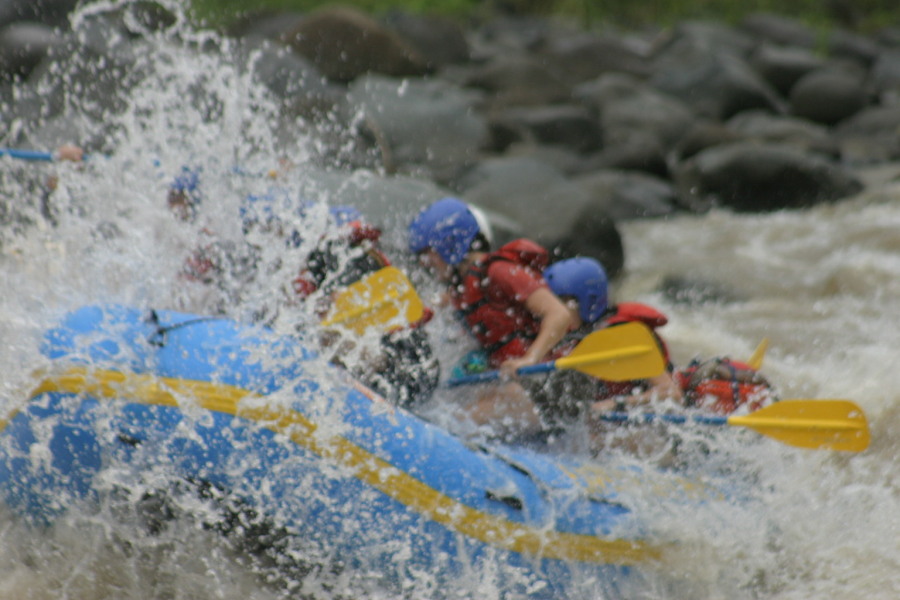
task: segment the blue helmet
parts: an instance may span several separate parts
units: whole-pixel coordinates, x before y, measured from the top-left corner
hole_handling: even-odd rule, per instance
[[[188,196],[193,203],[199,203],[201,199],[200,188],[200,174],[199,169],[193,168],[186,166],[182,166],[180,173],[173,179],[170,185],[170,190],[174,192],[182,192]]]
[[[255,228],[260,228],[267,230],[279,228],[285,224],[282,215],[287,214],[287,209],[291,204],[290,197],[286,189],[272,187],[262,194],[248,194],[239,207],[239,213],[242,223],[242,229],[245,234]]]
[[[456,198],[447,197],[435,202],[421,211],[409,225],[409,250],[416,253],[432,248],[446,262],[451,265],[457,265],[462,261],[480,230],[478,220],[466,203]]]
[[[578,257],[557,262],[545,269],[543,276],[551,289],[557,296],[572,296],[579,302],[579,314],[582,320],[587,323],[592,323],[600,318],[606,311],[608,304],[608,280],[604,268],[594,258]]]
[[[363,217],[359,210],[354,207],[341,205],[342,206],[333,206],[329,208],[329,213],[336,225],[341,226],[349,224],[358,221],[362,221]]]

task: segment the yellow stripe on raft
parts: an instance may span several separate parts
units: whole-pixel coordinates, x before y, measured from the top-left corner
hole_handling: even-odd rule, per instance
[[[436,490],[341,436],[320,439],[314,436],[318,426],[296,411],[273,408],[260,404],[264,397],[244,389],[229,385],[79,367],[73,367],[63,373],[44,378],[31,394],[32,399],[45,393],[83,394],[106,399],[126,398],[145,404],[178,407],[180,398],[188,399],[205,409],[235,416],[255,422],[276,433],[284,435],[303,448],[351,468],[355,477],[431,520],[459,533],[494,547],[536,557],[573,561],[628,566],[660,559],[662,551],[639,541],[601,538],[588,535],[543,530],[474,509]]]

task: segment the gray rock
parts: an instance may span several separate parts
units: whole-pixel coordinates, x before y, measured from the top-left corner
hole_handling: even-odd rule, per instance
[[[289,11],[274,11],[265,10],[261,11],[249,11],[240,17],[228,27],[227,32],[229,36],[237,38],[265,39],[276,41],[282,40],[284,35],[299,25],[305,17],[304,13]]]
[[[404,176],[386,176],[367,170],[345,171],[304,166],[304,177],[297,181],[299,195],[311,201],[354,206],[358,208],[369,221],[383,230],[382,239],[387,247],[398,249],[391,256],[401,256],[406,253],[407,226],[418,210],[436,200],[453,194],[448,190],[426,179]]]
[[[725,53],[746,59],[758,44],[750,35],[735,28],[724,24],[706,21],[689,21],[678,22],[671,30],[668,35],[661,37],[654,52],[656,57],[677,52],[683,47],[698,48],[703,52],[717,54]]]
[[[764,43],[753,54],[750,59],[751,66],[770,84],[782,94],[786,96],[797,81],[805,75],[826,65],[826,60],[815,54],[812,50],[805,48],[787,47],[777,46],[770,43]]]
[[[569,176],[585,172],[585,167],[586,160],[585,156],[569,148],[561,146],[548,146],[525,142],[513,144],[506,148],[504,155],[510,157],[529,158],[549,165]]]
[[[601,210],[617,222],[645,218],[658,218],[668,216],[678,211],[677,192],[672,184],[664,179],[645,174],[626,171],[606,170],[574,178],[573,181],[584,188],[594,199],[591,206]]]
[[[8,24],[20,21],[31,21],[53,27],[64,28],[68,26],[68,16],[79,4],[81,0],[0,0],[0,24]]]
[[[402,165],[421,165],[440,172],[455,170],[474,161],[488,138],[488,128],[485,120],[471,108],[478,99],[477,95],[440,80],[393,79],[379,75],[362,76],[349,87],[347,98],[362,121],[361,125],[372,133],[382,150],[388,170],[392,171]]]
[[[670,154],[669,158],[670,163],[674,164],[691,157],[708,148],[739,141],[741,136],[727,127],[722,122],[715,120],[701,119],[694,122]]]
[[[570,86],[596,78],[608,72],[629,74],[644,78],[650,75],[649,57],[648,52],[625,38],[608,34],[600,36],[589,33],[556,37],[549,40],[541,47],[539,55],[549,60],[550,64],[557,65],[557,70]]]
[[[695,120],[695,115],[685,104],[675,98],[662,93],[635,79],[621,74],[607,74],[593,81],[577,86],[573,93],[575,98],[597,110],[601,116],[600,121],[606,150],[647,157],[647,149],[654,155],[660,151],[664,154],[671,150],[685,134]]]
[[[454,184],[455,188],[468,200],[501,214],[521,224],[526,235],[545,245],[551,245],[571,231],[581,210],[592,201],[588,194],[556,168],[527,157],[500,157],[486,159],[475,166]]]
[[[149,65],[137,60],[142,51],[138,49],[143,42],[132,40],[122,32],[115,21],[100,16],[82,20],[83,29],[63,35],[61,44],[54,45],[50,52],[33,70],[12,107],[12,111],[23,120],[26,128],[40,127],[74,108],[71,90],[78,89],[77,110],[69,117],[75,122],[91,120],[98,131],[107,130],[110,115],[120,112],[127,106],[129,91],[145,76]]]
[[[620,143],[632,138],[631,132],[643,132],[651,135],[657,139],[664,149],[668,149],[678,142],[689,128],[695,119],[693,112],[681,101],[647,88],[631,96],[606,103],[601,109],[601,126],[607,144]]]
[[[310,14],[283,36],[283,40],[295,51],[313,62],[326,77],[338,81],[348,82],[366,73],[378,73],[397,77],[424,75],[427,69],[425,62],[415,49],[396,34],[364,13],[348,7],[327,7]]]
[[[479,89],[489,95],[489,109],[501,109],[511,106],[543,105],[564,101],[570,96],[571,89],[559,74],[537,58],[521,54],[500,55],[481,65],[474,65],[457,70],[453,79],[462,85]]]
[[[900,48],[886,50],[879,55],[872,66],[869,77],[869,83],[873,90],[884,98],[895,102],[900,95]]]
[[[832,138],[828,127],[801,118],[771,114],[763,111],[747,111],[737,115],[726,123],[727,128],[743,140],[774,143],[795,148],[802,151],[837,156],[837,146]]]
[[[739,28],[758,40],[770,42],[785,46],[792,46],[806,48],[814,48],[817,41],[816,31],[796,19],[772,13],[757,13],[745,17],[739,24]]]
[[[740,57],[711,48],[695,45],[681,45],[658,57],[654,65],[654,73],[649,82],[657,89],[674,96],[693,108],[698,114],[716,119],[726,119],[744,110],[762,108],[775,112],[784,112],[786,107],[776,90],[764,80]]]
[[[564,146],[583,153],[594,151],[600,147],[602,142],[599,124],[591,112],[583,106],[567,104],[533,107],[517,107],[495,112],[490,118],[490,127],[496,137],[508,139],[512,142],[530,141],[540,144]]]
[[[250,37],[236,44],[235,60],[248,65],[252,70],[255,79],[284,102],[284,106],[289,110],[292,115],[308,118],[326,114],[335,107],[343,103],[345,90],[328,82],[310,61],[292,51],[281,43],[258,38]]]
[[[614,219],[598,207],[588,205],[583,208],[571,229],[564,236],[549,244],[553,255],[561,259],[577,256],[591,257],[601,263],[610,278],[619,277],[624,269],[625,258],[622,237]]]
[[[834,57],[853,60],[865,67],[871,67],[880,54],[882,49],[878,42],[870,37],[851,32],[843,29],[834,29],[828,36],[827,45],[829,54]]]
[[[900,106],[872,106],[863,109],[852,117],[838,124],[834,129],[834,135],[840,147],[842,160],[848,164],[861,165],[900,160]]]
[[[820,203],[848,197],[862,190],[862,184],[851,172],[833,162],[779,145],[744,142],[709,148],[681,164],[675,176],[682,202],[693,207],[706,203],[711,206],[724,206],[740,212],[759,212],[810,207]]]
[[[607,143],[602,151],[587,159],[584,164],[584,170],[609,169],[622,169],[640,171],[663,177],[668,175],[667,153],[657,135],[649,131],[638,129],[631,132],[624,138],[617,136],[617,143]]]
[[[868,95],[864,89],[864,78],[859,74],[837,69],[822,69],[810,73],[801,78],[791,90],[789,97],[793,114],[820,123],[831,125],[851,116],[863,108],[868,102]]]
[[[62,45],[62,39],[51,27],[39,23],[18,21],[0,29],[0,76],[26,78],[35,68],[52,50]]]
[[[456,21],[437,15],[421,15],[395,10],[388,13],[383,19],[383,23],[416,49],[423,58],[428,68],[437,69],[445,65],[465,62],[470,59],[471,51],[463,29]]]

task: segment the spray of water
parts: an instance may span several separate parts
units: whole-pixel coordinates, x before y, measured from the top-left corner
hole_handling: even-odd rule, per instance
[[[900,591],[900,480],[895,461],[900,435],[897,304],[900,293],[897,188],[800,213],[740,217],[726,212],[624,226],[629,275],[614,290],[619,299],[638,299],[661,307],[672,319],[663,331],[679,364],[697,355],[747,357],[762,337],[772,340],[763,369],[785,397],[854,399],[865,408],[873,429],[873,447],[859,456],[795,450],[747,432],[668,427],[666,440],[679,439],[688,474],[700,480],[723,472],[735,478],[733,497],[710,500],[686,512],[683,504],[659,502],[659,495],[636,481],[631,506],[659,536],[680,541],[660,569],[664,576],[642,580],[640,594],[646,598],[894,598]],[[308,308],[286,302],[288,284],[313,242],[325,231],[326,205],[342,203],[324,191],[311,164],[322,152],[322,140],[307,134],[303,121],[285,122],[276,102],[254,78],[254,55],[210,33],[189,30],[179,4],[167,3],[177,22],[117,49],[128,68],[127,84],[103,106],[83,85],[82,73],[93,69],[98,81],[122,65],[98,65],[81,56],[55,63],[38,88],[56,112],[14,125],[13,134],[39,137],[60,114],[75,122],[86,139],[102,132],[105,152],[82,164],[0,164],[0,202],[5,208],[0,250],[4,292],[0,299],[0,406],[6,411],[24,398],[33,370],[47,365],[38,350],[42,333],[67,311],[85,304],[114,301],[143,308],[173,308],[201,314],[222,313],[242,321],[263,320],[281,333],[294,334],[313,318]],[[159,481],[151,468],[138,481],[112,475],[103,490],[110,500],[91,510],[75,510],[50,529],[34,530],[7,512],[0,515],[0,598],[158,598],[395,597],[396,586],[386,592],[380,574],[357,570],[316,541],[292,546],[292,568],[257,560],[216,533],[227,520],[212,504],[190,494],[171,507],[175,526],[156,527],[137,506],[152,501]],[[183,278],[184,263],[208,236],[235,249],[247,245],[240,207],[249,195],[266,196],[276,189],[287,197],[319,206],[302,217],[288,207],[278,214],[286,229],[304,231],[303,241],[291,248],[257,230],[258,266],[250,278],[231,270],[214,286]],[[434,573],[408,571],[399,588],[405,597],[515,598],[510,589],[530,591],[533,582],[488,560],[471,565],[465,577],[449,586]],[[732,289],[735,300],[685,305],[656,291],[663,276],[694,276]],[[203,196],[194,222],[178,221],[165,205],[170,181],[186,167],[199,171]],[[88,45],[98,18],[129,6],[128,1],[92,3],[72,16],[74,34]],[[451,320],[440,315],[431,328],[440,356],[457,356],[467,347]],[[604,460],[643,467],[653,466],[661,454],[638,460],[611,450]],[[391,551],[402,565],[415,550],[400,531]],[[580,583],[584,597],[603,597],[602,582]],[[325,429],[341,427],[324,411],[317,416]],[[46,193],[49,176],[59,179],[54,191]],[[278,162],[289,156],[290,170]]]

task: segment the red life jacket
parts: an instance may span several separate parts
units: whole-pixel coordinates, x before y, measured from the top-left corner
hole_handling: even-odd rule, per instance
[[[757,410],[776,398],[770,383],[756,370],[747,364],[724,357],[702,361],[694,360],[687,367],[676,372],[675,379],[683,390],[687,406],[697,406],[718,414],[728,414],[746,405],[750,412]]]
[[[491,284],[488,272],[491,265],[498,261],[507,261],[525,268],[538,278],[549,262],[549,252],[537,243],[524,239],[519,239],[508,243],[470,267],[459,286],[455,287],[452,296],[454,304],[467,327],[489,356],[491,366],[496,367],[506,360],[524,355],[539,332],[540,324],[522,302],[517,302],[511,298],[509,302],[499,302],[488,295]]]

